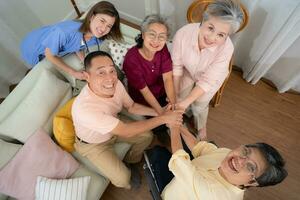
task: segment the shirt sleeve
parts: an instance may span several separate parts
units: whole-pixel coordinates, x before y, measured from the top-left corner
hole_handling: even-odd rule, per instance
[[[136,55],[132,54],[126,54],[125,59],[124,57],[123,69],[125,73],[128,80],[128,83],[132,86],[137,90],[140,90],[146,87],[146,81],[143,75],[143,73],[139,65],[140,65],[139,61],[136,59]]]
[[[182,76],[183,74],[183,70],[182,53],[182,42],[184,35],[183,29],[181,27],[176,33],[173,39],[173,43],[172,48],[171,55],[173,63],[173,75],[178,76]]]
[[[213,144],[209,143],[205,141],[202,141],[198,143],[194,146],[192,150],[192,154],[195,158],[200,156],[203,155],[204,155],[216,150],[218,148]]]
[[[224,81],[228,74],[229,73],[228,68],[233,52],[233,46],[229,45],[227,45],[223,50],[219,52],[213,62],[208,67],[201,75],[199,80],[195,84],[204,90],[204,92],[214,91],[213,92],[213,93],[218,90]]]
[[[52,54],[55,55],[59,55],[59,52],[62,51],[64,46],[66,42],[66,37],[64,33],[58,28],[53,28],[47,35],[41,43],[45,48],[49,48]]]
[[[172,71],[172,61],[170,53],[166,45],[165,45],[161,52],[162,52],[162,64],[161,62],[162,69],[162,73],[166,73]]]
[[[180,149],[173,154],[169,162],[168,166],[170,170],[174,175],[177,181],[178,181],[186,185],[186,187],[191,188],[193,184],[194,181],[195,167],[193,166],[189,156],[184,150]]]

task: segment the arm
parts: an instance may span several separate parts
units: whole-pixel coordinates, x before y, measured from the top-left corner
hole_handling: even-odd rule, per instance
[[[170,103],[172,104],[170,105],[174,105],[176,102],[176,96],[174,88],[173,79],[173,72],[171,71],[163,74],[164,87],[168,98]]]
[[[149,104],[159,115],[163,113],[164,111],[162,107],[161,107],[159,103],[150,90],[147,86],[140,90],[141,93],[145,99]]]
[[[45,54],[46,58],[58,68],[71,75],[78,79],[82,80],[86,80],[86,77],[83,72],[77,71],[75,70],[64,62],[63,61],[62,59],[57,56],[56,56],[52,54],[50,49],[48,48],[45,49]]]
[[[178,97],[179,91],[180,87],[179,89],[180,83],[182,76],[176,76],[178,75],[174,76],[176,75],[172,76],[174,77],[174,87],[176,96]]]
[[[133,122],[129,123],[125,123],[121,121],[118,124],[111,132],[112,134],[117,135],[123,137],[131,137],[152,129],[160,125],[167,123],[176,126],[180,125],[182,122],[182,111],[178,111],[174,112],[173,111],[170,111],[166,112],[162,115],[146,120]]]
[[[180,129],[181,135],[183,138],[183,139],[187,145],[190,150],[192,151],[194,147],[197,143],[197,139],[193,136],[193,134],[189,132],[187,128],[183,126],[181,126]]]
[[[129,113],[134,114],[140,115],[151,116],[157,116],[157,112],[153,109],[149,107],[136,103],[133,103],[132,106],[131,106],[127,109]]]
[[[177,127],[172,127],[170,128],[171,134],[171,145],[172,153],[175,153],[177,150],[182,149],[183,149],[183,148],[180,135],[180,129]]]
[[[197,99],[204,94],[204,90],[200,87],[199,86],[195,86],[192,90],[191,92],[185,99],[178,103],[178,106],[183,109],[185,110],[185,109]]]

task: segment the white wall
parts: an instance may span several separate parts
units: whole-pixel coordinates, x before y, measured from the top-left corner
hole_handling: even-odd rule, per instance
[[[145,16],[146,11],[145,10],[145,1],[147,0],[106,0],[110,2],[115,6],[119,13],[121,17],[131,22],[135,23],[139,25],[141,23]],[[85,11],[93,5],[100,1],[90,0],[76,0],[76,2],[81,11]]]
[[[184,0],[186,1],[178,0],[159,0],[160,15],[161,14],[166,16],[169,18],[172,30],[172,31],[171,35],[175,34],[176,30],[177,30],[187,23],[186,16],[186,12],[189,6],[193,0]]]
[[[20,58],[20,52],[19,47],[23,38],[26,34],[34,29],[42,26],[60,21],[66,17],[73,13],[73,8],[70,1],[52,0],[41,0],[37,1],[33,0],[12,0],[6,1],[0,1],[0,97],[4,97],[8,95],[9,91],[9,85],[17,83],[22,79],[28,69]]]

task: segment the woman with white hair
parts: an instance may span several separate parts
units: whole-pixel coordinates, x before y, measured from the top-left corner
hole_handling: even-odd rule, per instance
[[[177,106],[185,110],[190,107],[194,118],[194,122],[198,132],[198,136],[202,139],[206,139],[206,123],[207,119],[209,102],[220,87],[229,73],[228,66],[233,53],[234,48],[231,40],[229,36],[235,33],[239,28],[244,18],[240,3],[236,0],[216,0],[210,3],[203,15],[203,19],[201,23],[196,23],[188,24],[178,30],[173,39],[173,46],[171,54],[173,63],[173,73],[175,90],[177,98]]]

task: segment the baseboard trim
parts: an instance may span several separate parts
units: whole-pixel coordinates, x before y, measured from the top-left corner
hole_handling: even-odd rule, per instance
[[[260,80],[262,81],[276,90],[277,90],[277,88],[274,83],[270,80],[266,78],[262,77]],[[291,90],[289,90],[283,93],[295,94],[296,95],[300,95],[300,92],[290,89]],[[233,70],[238,72],[243,73],[242,69],[239,67],[235,65],[234,64],[232,70],[233,68]]]

